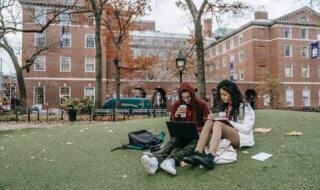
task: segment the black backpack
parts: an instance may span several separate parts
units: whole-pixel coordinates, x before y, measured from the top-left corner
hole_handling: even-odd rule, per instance
[[[129,133],[128,136],[129,140],[129,144],[123,145],[121,147],[117,147],[111,150],[112,151],[119,149],[129,149],[142,150],[149,149],[152,151],[156,151],[160,149],[160,147],[162,144],[165,134],[166,133],[162,132],[158,135],[155,135],[150,132],[146,130],[140,130],[138,131],[134,131]]]

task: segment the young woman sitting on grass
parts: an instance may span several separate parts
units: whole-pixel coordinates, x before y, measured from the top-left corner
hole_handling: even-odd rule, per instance
[[[233,147],[237,148],[240,147],[251,147],[254,145],[253,128],[255,120],[255,114],[248,102],[246,102],[238,87],[234,82],[227,80],[222,80],[217,86],[217,96],[219,104],[219,115],[226,115],[226,117],[229,121],[232,126],[219,121],[212,121],[215,117],[211,114],[208,116],[209,120],[207,120],[201,132],[199,140],[195,149],[194,154],[188,157],[184,157],[183,161],[189,164],[193,165],[197,165],[201,164],[208,169],[214,169],[214,163],[213,161],[215,156],[221,139],[224,138],[228,139]],[[209,137],[211,133],[212,133],[209,145],[209,154],[205,154],[204,149],[207,144]]]

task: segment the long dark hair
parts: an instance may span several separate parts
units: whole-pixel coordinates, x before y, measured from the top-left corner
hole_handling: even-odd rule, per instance
[[[216,96],[218,104],[218,107],[219,111],[226,111],[228,104],[223,102],[221,99],[220,93],[220,89],[222,89],[227,92],[231,95],[232,103],[232,109],[230,115],[231,118],[230,119],[236,122],[239,115],[242,119],[244,116],[244,108],[246,103],[244,98],[239,89],[236,83],[233,82],[228,80],[223,80],[217,85],[216,92]],[[241,114],[240,111],[240,106],[241,102],[243,105]]]

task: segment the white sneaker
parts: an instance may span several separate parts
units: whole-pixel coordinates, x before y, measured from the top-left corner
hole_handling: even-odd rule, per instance
[[[176,175],[176,173],[175,160],[173,159],[168,159],[164,160],[160,165],[160,169],[161,168],[165,171],[172,175]]]
[[[147,172],[153,175],[155,174],[158,168],[158,166],[159,162],[158,162],[157,158],[153,157],[149,157],[148,155],[143,155],[141,158],[141,162]]]

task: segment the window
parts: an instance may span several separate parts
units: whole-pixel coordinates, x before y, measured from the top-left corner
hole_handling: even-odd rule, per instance
[[[61,48],[71,48],[71,33],[64,33],[61,37]]]
[[[224,73],[222,77],[224,81],[226,78],[227,80],[227,75]]]
[[[318,67],[318,78],[320,78],[320,64]]]
[[[71,23],[71,14],[67,12],[63,12],[62,14],[61,12],[61,24],[66,25],[72,24]]]
[[[216,46],[216,55],[219,55],[219,46]]]
[[[308,58],[309,56],[309,50],[308,46],[302,46],[301,49],[301,58]]]
[[[94,103],[95,101],[95,88],[93,87],[85,87],[84,90],[84,97],[88,97],[92,100],[93,100]]]
[[[239,62],[242,63],[244,59],[244,55],[243,50],[240,50],[239,53]]]
[[[320,29],[317,29],[317,40],[320,40]]]
[[[226,67],[227,65],[226,57],[223,57],[223,65],[221,66]]]
[[[289,27],[285,27],[284,30],[284,38],[291,38],[292,37],[291,28]]]
[[[85,37],[85,47],[88,48],[95,48],[95,35],[93,34],[86,34]]]
[[[87,57],[85,59],[85,72],[95,72],[95,58],[91,58]]]
[[[302,100],[303,106],[310,106],[310,89],[305,88],[304,90],[303,88],[302,95]]]
[[[41,104],[41,105],[45,104],[45,87],[43,86],[36,86],[35,88],[34,86],[33,99],[33,104]]]
[[[35,19],[35,23],[44,24],[46,23],[46,9],[44,7],[40,7],[38,6],[36,7],[35,8],[35,13],[34,17]]]
[[[216,63],[216,69],[219,69],[220,65],[219,60],[217,60]],[[319,67],[320,69],[320,66]]]
[[[265,94],[267,95],[263,95],[264,105],[265,106],[270,106],[270,98],[269,94]]]
[[[245,70],[241,69],[239,71],[239,80],[242,80],[240,81],[244,80],[244,71]]]
[[[286,106],[294,106],[294,93],[293,89],[289,88],[290,89],[286,89]]]
[[[300,35],[301,39],[308,39],[308,29],[306,28],[301,28],[300,31]]]
[[[227,48],[226,45],[225,41],[223,44],[223,51],[221,52],[225,53]]]
[[[305,16],[301,16],[303,17],[300,17],[300,21],[303,22],[309,21],[307,20],[309,19]]]
[[[285,48],[285,57],[292,57],[292,45],[285,45],[284,50]]]
[[[213,63],[211,63],[209,67],[209,71],[211,71],[212,73],[213,69]]]
[[[134,58],[140,57],[141,55],[141,50],[139,49],[133,48],[133,54]],[[160,54],[161,54],[161,53],[160,52]],[[161,57],[161,56],[160,55],[160,57]]]
[[[44,32],[42,33],[35,33],[34,40],[34,46],[45,46],[46,44],[46,33]]]
[[[293,77],[293,66],[291,65],[285,65],[285,77]]]
[[[60,100],[60,104],[62,104],[68,99],[71,97],[71,87],[65,86],[61,87],[60,86],[59,94]]]
[[[309,77],[309,65],[302,65],[302,77],[306,78]]]
[[[234,39],[232,39],[234,38],[230,39],[230,49],[233,48],[234,48]]]
[[[35,60],[34,67],[34,71],[45,71],[45,57],[43,56],[38,56]]]
[[[60,57],[60,72],[71,72],[71,57]]]
[[[243,33],[239,34],[239,45],[243,43],[244,41]]]

